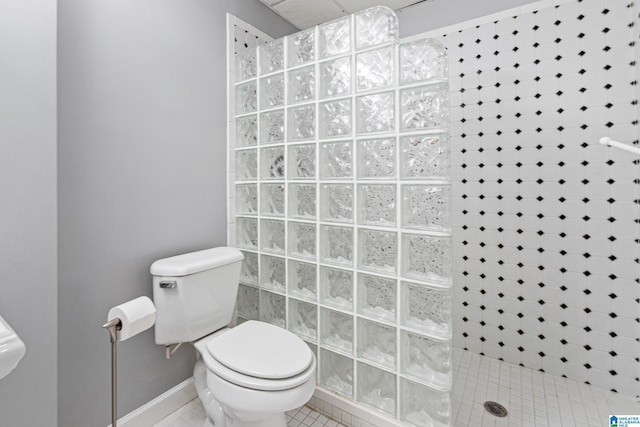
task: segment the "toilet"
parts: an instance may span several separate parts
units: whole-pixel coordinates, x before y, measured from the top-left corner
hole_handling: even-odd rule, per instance
[[[243,255],[237,248],[219,247],[158,260],[152,264],[154,302],[156,307],[155,342],[167,346],[183,343],[192,343],[198,356],[194,371],[195,386],[207,414],[204,427],[286,427],[285,412],[304,405],[314,393],[316,381],[316,359],[309,347],[298,337],[285,329],[260,321],[247,321],[233,328],[229,327],[233,316]]]

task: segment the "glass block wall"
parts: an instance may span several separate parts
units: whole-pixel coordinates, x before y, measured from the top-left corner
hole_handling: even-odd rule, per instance
[[[399,43],[396,16],[389,8],[375,7],[268,43],[236,56],[233,93],[235,113],[235,243],[245,254],[237,306],[238,320],[257,319],[286,328],[306,340],[318,358],[318,384],[384,414],[417,426],[445,426],[450,424],[451,352],[451,236],[450,213],[451,187],[449,179],[447,62],[443,46],[431,39]]]

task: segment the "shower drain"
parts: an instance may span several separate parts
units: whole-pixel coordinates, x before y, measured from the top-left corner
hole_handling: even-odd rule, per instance
[[[484,408],[491,414],[497,417],[506,417],[508,413],[506,408],[502,405],[496,402],[492,401],[486,401],[484,404]]]

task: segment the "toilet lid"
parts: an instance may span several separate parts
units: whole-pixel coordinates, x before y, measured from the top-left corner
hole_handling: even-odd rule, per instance
[[[313,360],[313,355],[309,347],[299,338],[285,329],[264,322],[248,321],[212,340],[207,345],[208,353],[221,364],[232,370],[248,376],[267,379],[281,379],[293,377],[305,371],[311,364]]]

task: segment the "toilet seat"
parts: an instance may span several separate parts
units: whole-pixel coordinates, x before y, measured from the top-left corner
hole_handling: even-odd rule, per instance
[[[256,390],[274,391],[291,389],[305,383],[315,374],[316,362],[315,357],[307,345],[299,338],[287,330],[262,322],[248,321],[222,334],[214,334],[195,343],[196,348],[200,351],[207,369],[229,382],[239,386]]]
[[[247,321],[211,341],[207,345],[208,352],[219,362],[231,370],[250,376],[268,379],[282,379],[295,376],[306,370],[311,362],[311,352],[309,348],[302,340],[292,333],[284,329],[265,322]]]

